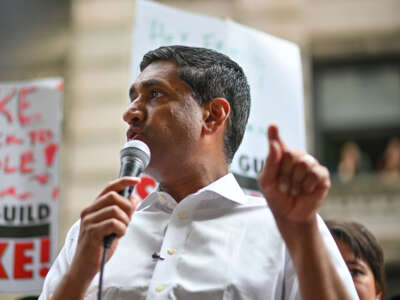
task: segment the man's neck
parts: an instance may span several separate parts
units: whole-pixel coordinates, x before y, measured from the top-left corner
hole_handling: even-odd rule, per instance
[[[202,168],[197,167],[188,169],[184,171],[179,172],[179,174],[174,174],[174,177],[160,181],[160,190],[165,192],[169,194],[178,202],[179,202],[186,197],[191,194],[208,185],[227,174],[228,170],[227,166],[221,166],[218,168],[215,166],[209,166]]]

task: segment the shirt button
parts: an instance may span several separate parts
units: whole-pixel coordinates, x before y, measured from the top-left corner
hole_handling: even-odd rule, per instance
[[[165,289],[164,285],[157,285],[159,286],[155,286],[157,287],[155,288],[157,292],[160,292],[164,290]]]
[[[177,250],[174,248],[170,248],[167,250],[168,254],[173,255],[175,254]]]
[[[180,211],[178,215],[180,219],[186,219],[187,217],[187,216],[186,212],[181,211],[181,213]]]

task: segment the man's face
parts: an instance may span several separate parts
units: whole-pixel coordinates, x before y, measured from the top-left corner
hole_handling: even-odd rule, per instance
[[[155,61],[145,68],[140,74],[130,89],[130,104],[123,116],[124,121],[129,125],[127,136],[127,140],[138,139],[147,143],[151,151],[151,162],[146,172],[155,177],[172,166],[190,161],[195,154],[202,129],[202,109],[193,98],[191,89],[178,77],[175,63],[168,61]]]

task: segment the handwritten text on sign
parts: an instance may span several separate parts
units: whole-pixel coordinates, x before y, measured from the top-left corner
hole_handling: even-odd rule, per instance
[[[40,290],[51,260],[54,256],[56,248],[58,221],[59,167],[59,153],[61,134],[61,102],[63,85],[60,79],[48,79],[37,81],[0,84],[0,292],[24,292]]]

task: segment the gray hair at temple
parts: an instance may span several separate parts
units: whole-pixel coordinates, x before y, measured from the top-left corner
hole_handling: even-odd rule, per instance
[[[228,164],[232,162],[233,157],[242,141],[245,132],[250,110],[250,89],[245,75],[241,67],[226,55],[210,49],[177,45],[173,46],[164,46],[148,52],[144,56],[140,65],[140,71],[142,71],[151,63],[158,60],[164,60],[176,62],[178,76],[191,88],[194,98],[200,105],[204,105],[213,99],[219,97],[224,98],[229,102],[231,109],[224,137],[224,149],[226,160]]]

